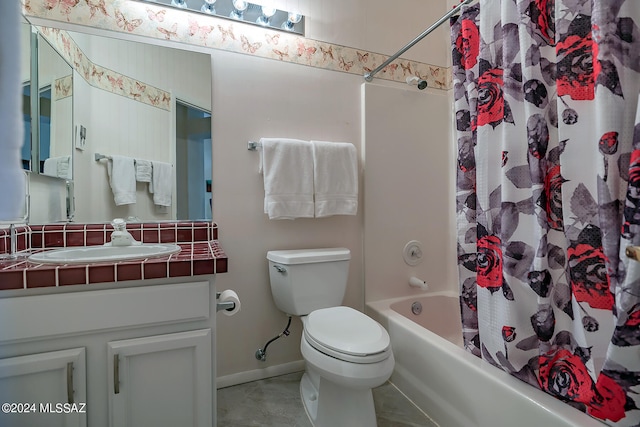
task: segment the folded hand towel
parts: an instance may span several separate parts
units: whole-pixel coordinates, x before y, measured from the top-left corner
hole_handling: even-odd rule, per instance
[[[43,169],[43,174],[45,175],[57,177],[67,179],[71,179],[71,173],[72,169],[70,166],[71,160],[71,156],[61,156],[57,157],[52,157],[45,159]]]
[[[136,182],[151,182],[152,178],[152,166],[151,161],[139,159],[135,159],[136,177]]]
[[[264,212],[272,219],[292,219],[306,217],[312,218],[314,214],[313,191],[313,156],[311,144],[307,141],[277,138],[262,138],[260,142],[262,147],[261,156],[261,169],[263,173],[265,194],[264,205]]]
[[[349,143],[340,143],[317,141],[312,141],[314,164],[315,208],[315,217],[324,217],[334,215],[356,215],[358,206],[358,170],[357,151],[354,145]]]
[[[63,156],[58,159],[56,170],[56,173],[59,178],[72,179],[71,156]]]
[[[50,158],[52,157],[45,159],[43,167],[43,174],[49,176],[57,176],[57,167],[58,159],[60,158]]]
[[[108,163],[107,167],[110,183],[114,196],[116,206],[136,203],[136,189],[135,172],[134,159],[130,157],[116,155],[112,155]]]
[[[2,202],[0,202],[0,220],[17,220],[24,215],[25,198],[26,194],[25,187],[26,177],[21,165],[21,147],[23,143],[22,103],[20,65],[20,49],[8,46],[20,46],[20,2],[12,1],[1,1],[0,6],[0,35],[3,46],[0,50],[0,101],[0,129],[2,133],[2,139],[0,143],[0,181],[2,185]]]
[[[149,185],[149,190],[153,195],[154,204],[158,206],[171,206],[172,200],[173,179],[172,174],[172,165],[168,163],[152,161],[152,179]]]

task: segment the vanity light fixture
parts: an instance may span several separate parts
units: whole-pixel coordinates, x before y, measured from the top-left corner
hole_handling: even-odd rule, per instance
[[[305,19],[302,14],[277,9],[273,7],[271,3],[263,5],[252,3],[245,0],[136,0],[147,3],[152,3],[157,6],[166,6],[182,10],[225,19],[231,19],[248,24],[255,25],[271,29],[285,31],[304,36],[305,30]],[[252,0],[261,3],[263,1],[256,0]]]

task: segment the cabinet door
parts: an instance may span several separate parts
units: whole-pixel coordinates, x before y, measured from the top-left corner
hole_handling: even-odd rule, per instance
[[[0,415],[0,426],[16,426],[81,427],[86,426],[86,366],[84,348],[72,349],[0,359],[0,402],[3,406]]]
[[[166,427],[212,427],[212,341],[210,329],[199,330],[118,341],[108,343],[109,422],[111,427],[138,427],[143,426]]]

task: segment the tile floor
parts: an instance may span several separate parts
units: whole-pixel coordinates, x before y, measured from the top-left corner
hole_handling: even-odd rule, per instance
[[[300,372],[220,389],[217,392],[217,426],[222,427],[312,427],[303,407],[299,394],[299,383],[303,372]],[[389,382],[373,390],[374,399],[377,415],[378,427],[438,427],[401,393]]]

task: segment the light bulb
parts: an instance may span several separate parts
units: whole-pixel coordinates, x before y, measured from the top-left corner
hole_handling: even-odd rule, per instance
[[[291,24],[295,24],[300,22],[302,18],[302,15],[297,13],[289,12],[287,21],[291,23]]]
[[[288,12],[288,19],[282,24],[281,28],[289,31],[293,31],[294,29],[294,25],[300,22],[302,18],[302,15],[297,13],[292,12]]]
[[[269,22],[271,17],[276,13],[276,9],[271,7],[266,6],[262,6],[261,8],[262,14],[261,16],[257,18],[256,23],[261,25],[264,26],[269,26]]]
[[[267,18],[271,18],[276,12],[277,11],[275,8],[266,6],[263,6],[261,7],[262,15]]]
[[[214,6],[217,0],[204,0],[204,2],[201,8],[201,12],[203,12],[209,14],[215,14],[215,8]]]
[[[243,12],[248,8],[248,4],[246,1],[242,0],[233,0],[232,5],[233,3],[234,10],[231,12],[230,17],[234,19],[241,20],[243,19]]]
[[[242,0],[233,0],[233,5],[236,11],[241,12],[245,11],[247,9],[248,5],[248,4],[246,1]]]

